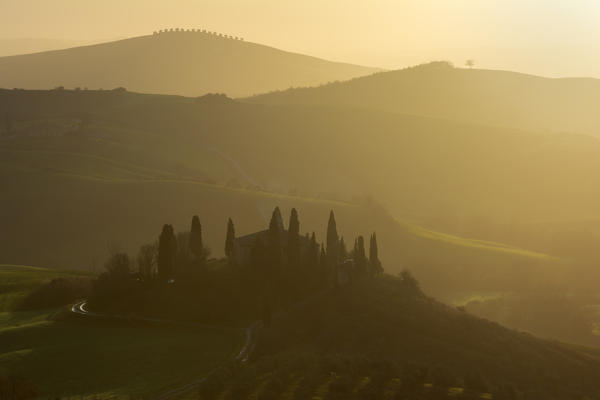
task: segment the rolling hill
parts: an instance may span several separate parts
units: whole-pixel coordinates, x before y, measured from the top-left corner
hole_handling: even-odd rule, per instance
[[[528,286],[544,267],[545,275],[557,280],[566,274],[563,263],[552,257],[554,246],[537,246],[530,252],[527,239],[509,245],[436,232],[435,227],[422,228],[419,224],[426,215],[466,218],[480,214],[514,215],[516,219],[573,218],[597,214],[598,185],[590,184],[598,179],[600,146],[588,137],[537,135],[368,110],[337,110],[245,104],[216,95],[195,99],[173,96],[144,95],[121,91],[0,91],[0,110],[12,107],[13,119],[9,130],[3,129],[0,141],[0,183],[2,187],[0,214],[6,227],[2,232],[2,262],[75,268],[101,268],[108,247],[118,246],[133,254],[140,245],[156,240],[163,223],[173,223],[177,231],[188,230],[192,214],[200,215],[206,242],[215,257],[222,256],[227,217],[232,217],[239,235],[264,229],[276,204],[287,214],[292,207],[299,209],[303,232],[315,230],[322,239],[329,210],[334,208],[342,234],[379,232],[384,263],[392,273],[410,267],[430,293],[446,300],[454,300],[457,292],[496,291]],[[376,203],[385,203],[390,213],[381,210]],[[456,280],[457,273],[471,278]]]
[[[225,93],[233,97],[247,96],[264,92],[292,87],[316,85],[338,80],[344,80],[376,72],[377,69],[328,61],[303,55],[286,52],[270,47],[202,32],[178,31],[138,37],[107,43],[39,53],[0,58],[0,87],[9,88],[46,89],[62,86],[70,88],[81,87],[112,89],[118,87],[123,87],[140,92],[199,96],[208,93]]]
[[[94,44],[99,41],[89,41],[60,39],[36,38],[16,38],[14,39],[0,39],[0,57],[36,53],[46,51],[56,50],[85,45]]]
[[[260,95],[247,100],[264,104],[365,108],[383,110],[398,113],[431,117],[492,126],[499,126],[536,132],[585,134],[600,137],[600,118],[596,110],[600,100],[600,79],[581,78],[551,79],[505,71],[454,68],[447,63],[437,62],[400,70],[387,72],[312,88],[301,88]]]
[[[201,390],[209,398],[233,399],[237,398],[338,399],[492,399],[581,398],[598,396],[600,359],[597,350],[543,340],[504,327],[442,304],[424,295],[406,280],[386,276],[369,281],[355,281],[352,285],[312,298],[301,306],[283,314],[261,332],[253,363],[241,369],[213,374]]]

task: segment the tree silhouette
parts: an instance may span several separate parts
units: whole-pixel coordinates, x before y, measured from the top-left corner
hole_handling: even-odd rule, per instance
[[[156,244],[149,244],[141,247],[138,253],[137,258],[137,262],[139,270],[140,275],[143,281],[149,281],[153,279],[154,275],[154,269],[156,264],[157,258],[157,248]]]
[[[367,271],[367,262],[363,236],[359,236],[355,241],[354,256],[355,263],[357,271],[362,275],[365,275]]]
[[[291,211],[289,223],[288,228],[288,262],[291,264],[297,263],[299,256],[299,239],[300,241],[299,232],[299,224],[298,213],[294,207]]]
[[[339,249],[339,259],[343,261],[344,260],[348,257],[348,254],[345,242],[343,236],[342,236],[340,240]]]
[[[378,256],[378,246],[377,242],[376,233],[373,233],[370,238],[369,259],[370,273],[374,275],[379,275],[383,272],[383,268]]]
[[[337,227],[333,210],[331,209],[328,223],[327,234],[327,239],[326,237],[327,245],[326,252],[327,254],[328,266],[331,267],[335,266],[337,263],[339,255],[339,239],[337,231]]]
[[[203,250],[202,233],[200,221],[198,216],[194,215],[192,219],[189,241],[189,248],[191,252],[197,261],[202,259],[204,254]]]
[[[233,222],[231,218],[228,219],[227,227],[227,231],[225,245],[225,253],[227,257],[231,258],[233,255],[235,239],[235,231]]]
[[[314,267],[318,266],[319,262],[319,245],[316,240],[316,236],[314,231],[312,234],[310,238],[309,247],[307,257],[307,263],[309,267]]]
[[[466,66],[471,69],[475,66],[475,61],[472,59],[468,59],[465,63]]]
[[[157,264],[158,268],[158,277],[161,282],[166,282],[171,278],[173,271],[173,265],[177,248],[177,244],[173,228],[171,225],[165,224],[159,237],[159,243]]]

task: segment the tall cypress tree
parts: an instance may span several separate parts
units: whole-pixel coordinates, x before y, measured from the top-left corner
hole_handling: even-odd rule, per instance
[[[229,218],[228,221],[227,226],[227,230],[225,244],[225,253],[227,257],[231,259],[232,255],[233,256],[235,240],[235,230],[233,222],[231,218]]]
[[[376,233],[372,233],[370,240],[369,257],[370,272],[374,275],[378,275],[383,273],[383,268],[381,262],[378,257],[378,247],[377,242]]]
[[[189,241],[189,248],[191,252],[196,260],[201,260],[203,257],[203,252],[202,233],[200,221],[198,216],[194,215],[192,219],[191,226]]]
[[[300,229],[299,224],[298,213],[294,207],[291,211],[289,223],[288,228],[288,262],[291,264],[297,264],[299,260],[299,256],[300,248],[299,250],[300,240],[299,231]]]
[[[306,265],[311,268],[317,267],[319,263],[319,245],[316,240],[315,232],[312,232],[309,241],[309,246],[306,258]],[[307,238],[308,240],[308,233]]]
[[[281,233],[284,229],[282,216],[279,207],[275,207],[273,211],[272,216],[270,221],[269,230],[272,232],[276,232]]]
[[[172,225],[165,224],[159,237],[158,255],[157,262],[159,281],[166,282],[172,277],[173,271],[173,265],[177,249],[177,243]]]
[[[348,257],[348,253],[347,250],[343,236],[342,236],[340,240],[339,249],[339,258],[342,262],[344,260]]]
[[[337,264],[339,255],[339,239],[337,231],[337,227],[333,210],[331,210],[328,223],[327,234],[327,246],[326,250],[328,263],[328,267],[333,268]]]
[[[362,275],[366,274],[367,270],[367,262],[363,236],[359,236],[356,241],[354,258],[356,267],[358,272]]]
[[[281,214],[279,207],[276,207],[273,211],[269,226],[269,246],[278,252],[282,251],[281,250],[281,235],[283,231],[283,226]]]
[[[283,224],[279,207],[276,207],[273,212],[268,231],[269,240],[268,247],[268,255],[269,281],[273,290],[271,290],[273,299],[277,299],[281,297],[282,291],[282,286],[281,267],[283,260],[283,253],[281,243],[281,237],[283,230]]]

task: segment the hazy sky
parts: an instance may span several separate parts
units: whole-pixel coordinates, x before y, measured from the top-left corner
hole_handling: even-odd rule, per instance
[[[202,28],[244,37],[248,40],[325,58],[388,68],[396,68],[436,59],[446,59],[462,65],[467,58],[474,58],[480,67],[516,70],[550,76],[600,76],[600,0],[169,0],[0,0],[0,38],[45,38],[79,40],[94,40],[143,35],[158,29],[171,27]]]

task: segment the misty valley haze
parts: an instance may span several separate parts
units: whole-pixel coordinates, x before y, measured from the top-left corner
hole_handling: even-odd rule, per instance
[[[30,53],[0,57],[0,399],[451,399],[600,399],[600,250],[600,81],[592,78],[551,78],[497,69],[480,68],[477,59],[458,64],[436,58],[396,70],[343,63],[270,46],[232,34],[205,28],[169,28],[95,44],[88,37],[99,32],[93,26],[75,42],[29,41]],[[372,25],[367,16],[402,9],[438,18],[442,5],[430,0],[419,5],[372,3],[365,11],[364,29]],[[302,19],[307,44],[317,47],[317,33],[334,0],[313,14],[314,22]],[[105,6],[77,4],[72,14],[111,9]],[[365,46],[352,30],[340,48]],[[290,24],[289,38],[272,30],[273,44],[291,40],[296,27]],[[145,9],[129,31],[153,19]],[[331,35],[346,28],[345,22],[330,20]],[[517,4],[498,8],[532,17]],[[393,35],[371,45],[390,50]],[[468,9],[486,20],[483,4]],[[201,5],[179,5],[194,16]],[[263,2],[253,11],[278,12]],[[439,26],[459,18],[448,11]],[[407,33],[402,40],[427,46]],[[357,3],[338,13],[356,13]],[[106,37],[118,37],[129,30],[116,30]],[[164,8],[164,21],[177,10]],[[461,38],[458,27],[447,36]]]

